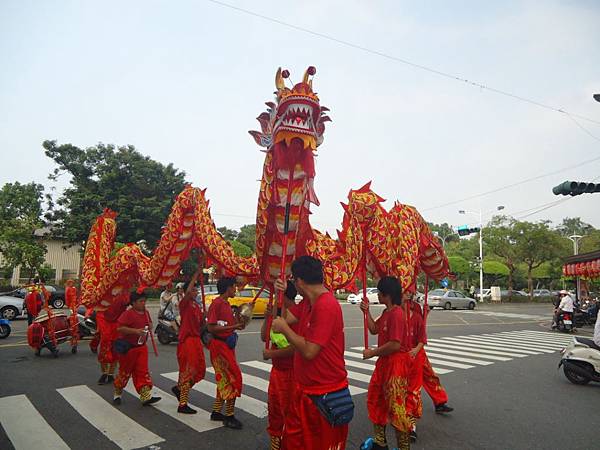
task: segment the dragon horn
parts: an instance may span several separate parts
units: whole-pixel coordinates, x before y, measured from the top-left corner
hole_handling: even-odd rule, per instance
[[[282,74],[282,70],[281,67],[279,67],[276,74],[275,83],[277,90],[279,91],[283,90],[285,86],[284,81]]]
[[[308,84],[309,78],[309,76],[314,75],[315,75],[316,71],[316,68],[313,66],[309,66],[306,70],[304,74],[303,81],[303,83]]]

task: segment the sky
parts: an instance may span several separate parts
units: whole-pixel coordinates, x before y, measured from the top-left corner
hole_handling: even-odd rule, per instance
[[[332,117],[318,151],[315,186],[321,205],[312,209],[311,225],[331,232],[339,228],[348,191],[372,180],[372,189],[387,200],[387,209],[395,200],[415,206],[428,221],[456,225],[477,223],[480,210],[485,222],[501,204],[516,219],[534,221],[578,216],[600,229],[600,194],[583,195],[558,202],[550,189],[565,180],[600,181],[600,104],[591,97],[600,91],[600,3],[596,1],[414,2],[342,0],[289,2],[227,0],[227,4],[344,41],[370,52],[231,8],[211,0],[149,1],[57,2],[4,0],[0,4],[0,177],[0,184],[18,181],[42,183],[57,196],[69,181],[63,177],[56,185],[47,179],[55,164],[43,154],[42,142],[48,138],[86,148],[97,144],[134,145],[142,154],[185,171],[192,185],[207,189],[216,225],[236,228],[254,221],[263,155],[246,130],[260,129],[255,119],[273,97],[275,72],[279,66],[290,70],[292,80],[298,81],[309,64],[318,68],[312,85]],[[403,60],[572,113],[565,114],[407,64]],[[458,209],[478,214],[459,215]],[[478,195],[517,184],[490,194]]]

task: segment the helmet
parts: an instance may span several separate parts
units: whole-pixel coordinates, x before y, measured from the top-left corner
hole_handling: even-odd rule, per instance
[[[567,291],[563,289],[564,290],[560,290],[559,292],[559,296],[564,295],[569,295],[568,291]]]
[[[184,283],[182,282],[180,282],[176,284],[175,287],[177,289],[183,289],[184,287]]]

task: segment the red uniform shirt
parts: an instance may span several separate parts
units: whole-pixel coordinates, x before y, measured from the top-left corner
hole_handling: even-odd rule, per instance
[[[408,319],[409,325],[407,329],[406,338],[403,344],[403,351],[409,351],[420,343],[426,344],[427,342],[426,330],[420,306],[412,301],[408,303],[410,306],[410,315]]]
[[[212,302],[209,308],[207,318],[207,322],[210,324],[217,324],[218,321],[224,321],[226,326],[234,325],[236,322],[233,313],[232,309],[228,301],[220,297],[216,297]],[[226,338],[232,334],[233,334],[233,330],[228,332],[224,332],[218,333],[218,336],[222,338]]]
[[[341,308],[337,300],[330,291],[318,296],[313,306],[307,299],[302,304],[301,320],[298,325],[298,333],[311,343],[318,344],[321,348],[317,356],[311,360],[304,359],[299,351],[294,353],[294,373],[297,381],[302,385],[309,387],[316,386],[337,385],[347,380],[347,373],[345,368],[344,353],[345,344],[343,327],[344,326]]]
[[[278,357],[272,359],[272,364],[276,369],[283,370],[289,370],[293,369],[293,365],[294,355],[286,357]],[[295,305],[288,308],[288,311],[292,313],[296,318],[298,318],[300,307],[299,305]],[[298,322],[289,326],[295,332],[297,332],[298,328]],[[274,344],[271,348],[277,348]]]
[[[402,344],[406,338],[406,320],[401,307],[395,306],[390,309],[386,309],[378,319],[377,318],[376,324],[378,332],[378,346],[381,346],[390,341],[398,341]]]
[[[121,314],[118,319],[118,325],[119,327],[123,326],[138,329],[142,329],[148,325],[149,332],[152,332],[152,324],[147,311],[139,312],[135,311],[132,307]],[[119,333],[118,339],[124,339],[134,346],[144,345],[146,344],[147,334],[146,337],[133,334],[125,334]],[[140,338],[144,342],[139,343]]]
[[[129,304],[129,300],[128,296],[124,297],[118,298],[110,305],[108,309],[104,311],[104,317],[106,321],[112,322],[116,322],[127,308]]]
[[[42,297],[39,291],[35,290],[27,293],[25,300],[26,307],[29,315],[35,317],[40,311],[43,305]]]
[[[200,337],[201,327],[203,323],[203,317],[201,308],[193,298],[189,297],[181,300],[179,304],[179,310],[181,318],[181,322],[179,332],[179,343],[183,342],[188,337]]]

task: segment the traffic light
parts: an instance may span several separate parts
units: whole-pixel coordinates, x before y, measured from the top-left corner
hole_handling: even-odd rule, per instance
[[[569,195],[574,196],[579,195],[585,193],[591,193],[600,192],[600,184],[589,183],[585,182],[570,181],[566,181],[552,188],[554,195]]]
[[[459,236],[466,236],[473,233],[477,233],[480,231],[480,227],[470,228],[466,225],[462,225],[457,228],[457,233],[458,231]]]

